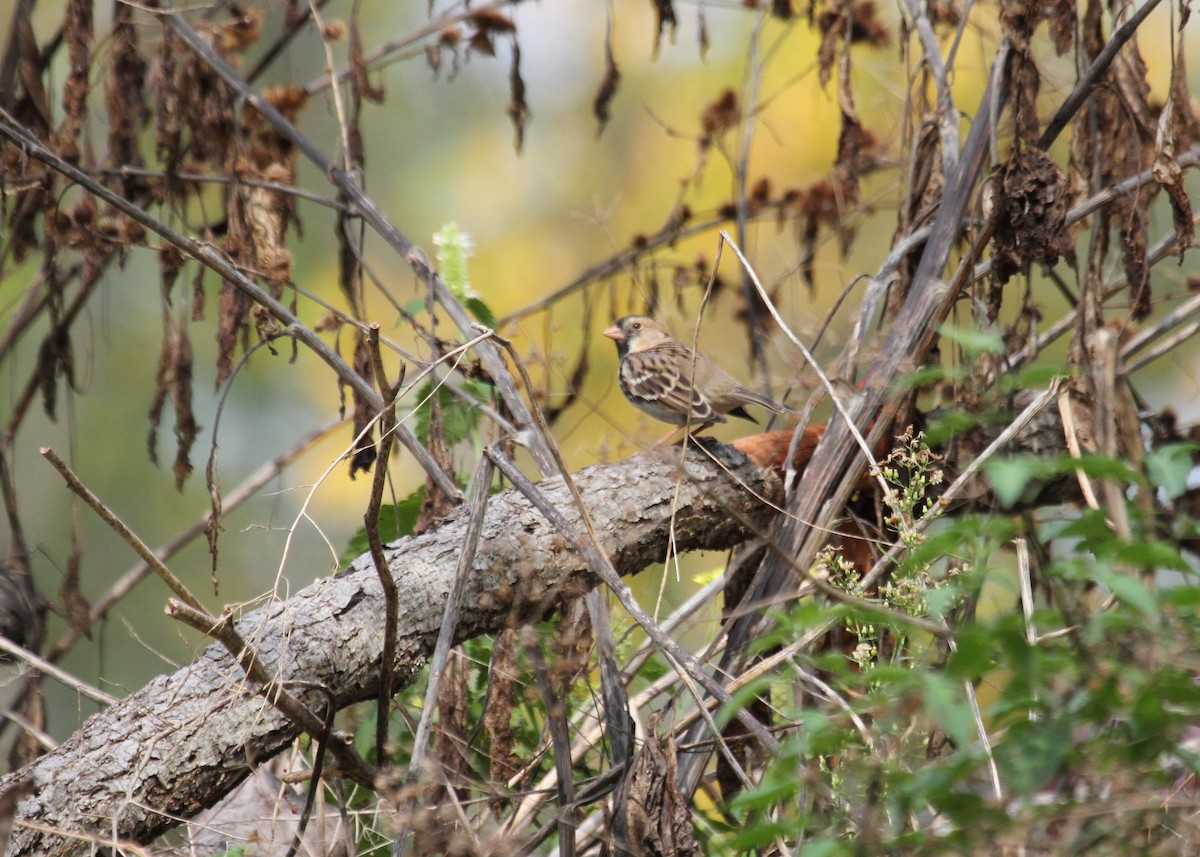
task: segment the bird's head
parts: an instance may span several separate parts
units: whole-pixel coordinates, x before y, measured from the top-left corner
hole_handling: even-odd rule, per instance
[[[670,335],[663,326],[649,317],[641,316],[628,316],[618,320],[609,328],[603,331],[603,335],[615,341],[621,357],[631,351],[635,352],[644,350],[670,340]]]

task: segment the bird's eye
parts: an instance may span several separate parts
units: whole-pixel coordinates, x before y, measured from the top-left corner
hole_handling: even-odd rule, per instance
[[[633,322],[631,326],[633,330],[640,330],[642,326],[643,325],[639,322]]]

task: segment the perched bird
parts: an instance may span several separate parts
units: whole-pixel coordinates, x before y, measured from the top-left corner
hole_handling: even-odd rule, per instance
[[[745,409],[745,404],[756,404],[780,414],[789,410],[768,397],[742,387],[735,379],[710,360],[674,339],[659,323],[648,317],[628,316],[618,320],[602,334],[615,341],[620,359],[618,378],[621,389],[628,400],[644,412],[658,420],[680,426],[690,423],[697,428],[726,421],[725,414],[758,423]]]

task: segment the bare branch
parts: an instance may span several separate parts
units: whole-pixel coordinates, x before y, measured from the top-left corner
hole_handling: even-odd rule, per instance
[[[258,695],[241,690],[241,669],[224,647],[210,647],[191,665],[158,680],[93,718],[59,749],[0,781],[1,790],[20,780],[31,780],[39,791],[21,803],[9,855],[64,855],[77,849],[71,833],[102,831],[143,843],[224,794],[246,776],[255,764],[289,745],[301,728]],[[619,574],[631,574],[660,558],[673,518],[675,542],[681,550],[726,548],[749,537],[743,519],[764,527],[771,513],[754,495],[779,498],[779,482],[736,454],[727,472],[696,451],[688,453],[677,502],[679,451],[659,449],[620,463],[587,468],[574,476],[604,550]],[[271,666],[276,688],[295,687],[302,699],[313,682],[326,688],[338,708],[373,697],[378,691],[384,597],[367,554],[347,571],[317,582],[287,601],[246,614],[235,627],[256,631],[256,653]],[[563,550],[563,536],[516,490],[491,498],[474,564],[466,578],[456,641],[538,617],[560,599],[577,596],[598,583],[588,562],[573,550]],[[401,601],[396,675],[407,683],[434,648],[470,516],[464,508],[436,530],[385,547]],[[581,525],[568,489],[557,479],[539,488],[575,527]],[[67,832],[47,832],[50,823]],[[240,757],[246,767],[229,764]]]

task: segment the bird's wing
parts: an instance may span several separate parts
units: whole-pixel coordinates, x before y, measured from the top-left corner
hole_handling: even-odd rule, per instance
[[[694,422],[725,422],[723,418],[691,383],[692,351],[681,344],[672,342],[662,344],[641,352],[631,353],[622,363],[621,369],[630,396],[674,410],[683,417],[690,412]]]

